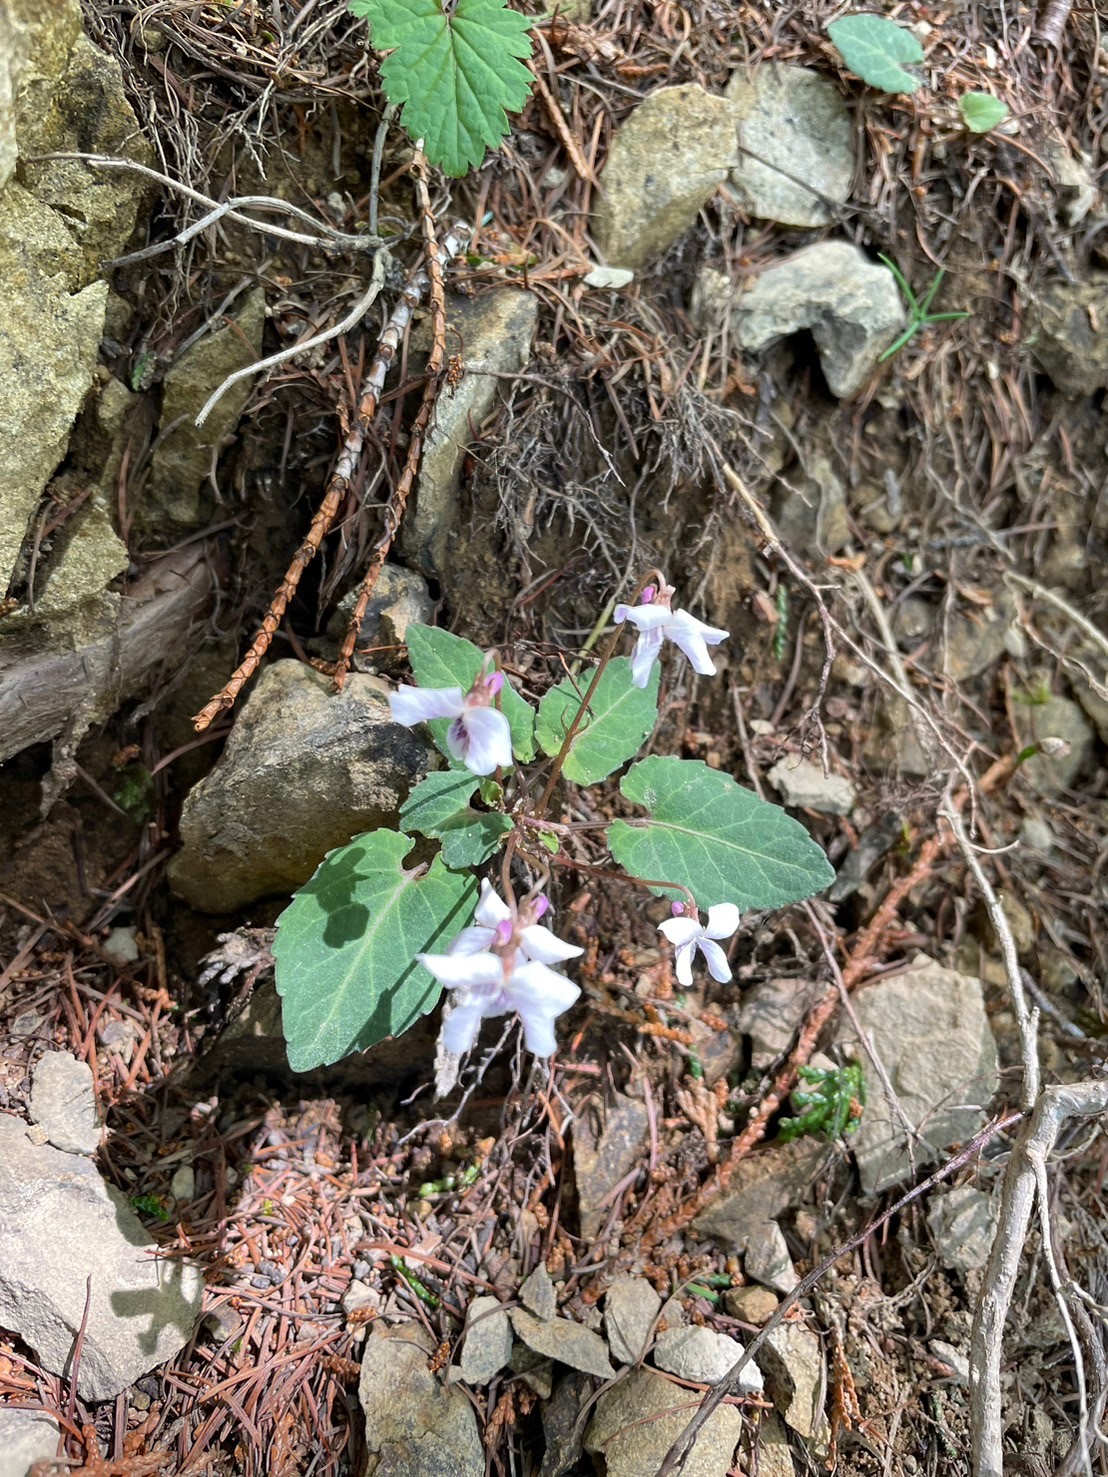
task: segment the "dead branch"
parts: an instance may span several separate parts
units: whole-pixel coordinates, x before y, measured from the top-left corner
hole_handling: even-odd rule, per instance
[[[339,232],[295,205],[275,197],[261,196],[246,196],[220,202],[161,172],[132,160],[80,152],[57,152],[29,157],[27,163],[52,161],[83,162],[93,168],[124,171],[136,173],[205,207],[208,214],[171,239],[113,261],[112,266],[128,265],[148,258],[186,242],[207,226],[224,217],[264,234],[334,253],[375,251],[385,244],[380,238],[362,233],[355,235]],[[297,232],[242,214],[246,207],[282,213],[310,224],[316,234]]]
[[[1064,30],[1072,8],[1073,0],[1050,0],[1034,33],[1037,40],[1054,47],[1060,47]]]
[[[192,719],[196,732],[203,732],[220,713],[232,707],[238,695],[263,658],[306,569],[318,551],[352,484],[367,433],[377,411],[385,379],[415,310],[430,282],[429,266],[419,266],[403,290],[379,342],[378,350],[362,385],[357,411],[330,479],[327,491],[304,540],[297,550],[244,659],[218,694]],[[456,225],[441,244],[441,259],[448,261],[457,254],[468,235],[467,227]]]
[[[426,255],[432,330],[432,346],[426,369],[426,379],[420,408],[410,429],[410,438],[404,468],[388,499],[383,517],[384,531],[374,548],[370,563],[362,582],[354,609],[335,668],[334,681],[336,691],[342,690],[369,602],[392,544],[397,534],[422,457],[425,435],[440,388],[440,376],[445,357],[446,325],[442,256],[435,233],[435,223],[426,182],[427,166],[421,146],[417,144],[411,169],[415,185]]]
[[[383,249],[375,255],[370,286],[343,320],[328,328],[279,351],[266,358],[245,366],[229,375],[212,393],[195,418],[194,425],[198,427],[202,425],[213,408],[227,391],[238,381],[270,370],[355,328],[365,317],[384,285],[387,255]]]
[[[1108,1078],[1093,1082],[1053,1085],[1044,1089],[1012,1152],[1002,1185],[1000,1220],[984,1276],[984,1286],[973,1324],[970,1349],[971,1451],[973,1477],[1003,1477],[1003,1427],[1000,1379],[1004,1328],[1037,1195],[1039,1201],[1044,1255],[1050,1243],[1049,1212],[1045,1165],[1065,1124],[1071,1119],[1096,1117],[1108,1113]],[[1088,1471],[1087,1402],[1082,1398],[1079,1417],[1083,1467]]]
[[[162,668],[176,668],[183,650],[189,650],[189,636],[207,612],[217,582],[210,543],[195,543],[156,560],[123,589],[118,624],[74,651],[52,651],[32,626],[6,639],[0,658],[0,763],[29,746],[53,738],[71,728],[82,732],[114,711],[121,702],[142,692]]]
[[[1053,1245],[1046,1163],[1068,1118],[1097,1116],[1108,1110],[1108,1081],[1051,1087],[1040,1092],[1037,1032],[1038,1012],[1028,1007],[1017,951],[1008,920],[957,813],[949,806],[940,812],[950,825],[964,858],[976,880],[1001,947],[1020,1038],[1023,1109],[1030,1114],[1009,1160],[1001,1191],[999,1220],[972,1329],[970,1354],[971,1440],[974,1477],[1003,1477],[1003,1436],[1001,1374],[1004,1330],[1032,1212],[1038,1206],[1041,1246],[1059,1311],[1073,1350],[1078,1399],[1077,1459],[1089,1473],[1088,1403],[1083,1353],[1068,1302],[1070,1285],[1060,1272]]]

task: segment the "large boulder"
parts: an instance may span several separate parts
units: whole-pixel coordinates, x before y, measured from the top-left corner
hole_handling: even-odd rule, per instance
[[[341,694],[332,693],[330,680],[300,662],[285,660],[267,665],[239,715],[218,764],[186,797],[180,824],[182,848],[168,869],[172,887],[193,907],[211,913],[230,913],[268,894],[290,894],[307,881],[327,852],[365,831],[394,824],[408,791],[436,765],[435,751],[421,735],[391,721],[385,684],[368,675],[351,674]]]

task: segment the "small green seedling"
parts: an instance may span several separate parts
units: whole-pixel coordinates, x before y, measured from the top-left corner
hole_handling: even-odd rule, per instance
[[[837,1140],[854,1132],[861,1118],[866,1099],[865,1085],[861,1066],[857,1062],[841,1067],[825,1069],[801,1067],[798,1075],[812,1090],[795,1089],[790,1100],[799,1116],[781,1120],[780,1136],[786,1142],[805,1135],[825,1134],[829,1139]]]
[[[890,20],[870,14],[854,14],[843,17],[827,25],[827,34],[847,68],[869,85],[887,93],[914,93],[920,85],[920,79],[904,67],[924,61],[924,53],[916,36],[908,29]]]
[[[435,1310],[440,1307],[440,1300],[406,1264],[400,1256],[393,1254],[389,1259],[392,1268],[408,1286],[416,1297],[430,1309]]]
[[[917,298],[910,285],[895,263],[887,256],[879,253],[880,259],[892,273],[908,305],[909,325],[880,356],[878,362],[883,363],[899,352],[921,329],[934,323],[964,319],[973,315],[965,310],[936,313],[929,311],[946,273],[940,267],[922,299]]]
[[[987,133],[1005,121],[1009,114],[1009,108],[1003,101],[990,94],[978,91],[971,91],[964,94],[959,100],[959,109],[965,126],[972,132],[979,134]]]

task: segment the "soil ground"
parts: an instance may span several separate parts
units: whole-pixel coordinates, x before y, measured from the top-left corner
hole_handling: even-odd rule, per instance
[[[877,95],[842,74],[824,31],[835,5],[594,0],[592,23],[548,22],[535,61],[551,98],[533,97],[500,152],[463,182],[431,181],[436,220],[467,220],[475,233],[449,285],[469,295],[517,282],[540,300],[535,357],[478,431],[461,492],[472,532],[438,589],[441,622],[480,644],[499,643],[538,690],[557,673],[553,650],[582,644],[606,602],[653,564],[679,578],[684,602],[736,634],[724,678],[710,689],[667,678],[660,743],[760,787],[782,753],[822,753],[859,788],[852,818],[804,817],[835,864],[897,819],[849,898],[746,921],[732,960],[740,987],[780,974],[829,981],[829,960],[877,973],[922,951],[983,978],[1003,1064],[998,1119],[1018,1100],[1019,1048],[997,939],[948,835],[875,936],[864,931],[940,830],[937,808],[949,787],[993,775],[976,800],[977,826],[1041,1008],[1040,1051],[1049,1080],[1082,1080],[1104,1056],[1106,767],[1099,740],[1061,791],[1012,764],[1048,695],[1081,697],[1091,650],[1076,616],[1105,627],[1106,460],[1103,395],[1064,396],[1026,352],[1025,322],[1041,283],[1104,269],[1104,217],[1070,225],[1070,196],[1047,161],[1059,146],[1103,173],[1106,45],[1096,7],[1065,7],[1058,45],[1035,40],[1030,9],[987,1],[892,6],[899,20],[926,28],[930,85],[909,98]],[[559,904],[588,948],[578,978],[585,989],[551,1073],[508,1050],[455,1119],[433,1119],[423,1073],[360,1093],[342,1079],[208,1078],[194,1069],[253,981],[197,982],[220,932],[273,923],[281,898],[229,919],[191,914],[164,881],[183,793],[218,755],[218,741],[194,742],[188,718],[230,675],[321,496],[378,326],[367,323],[260,384],[219,469],[219,523],[234,581],[199,656],[140,717],[128,709],[81,749],[77,781],[43,822],[37,804],[50,753],[33,749],[5,766],[0,836],[0,1109],[22,1111],[41,1050],[60,1046],[90,1061],[108,1131],[99,1162],[166,1250],[204,1263],[210,1315],[181,1357],[108,1406],[87,1410],[12,1337],[0,1337],[0,1391],[58,1412],[82,1473],[338,1474],[362,1470],[356,1366],[366,1318],[339,1305],[354,1275],[451,1344],[475,1282],[510,1296],[538,1260],[565,1284],[567,1315],[585,1317],[615,1272],[643,1260],[643,1230],[708,1202],[717,1168],[791,1069],[788,1057],[754,1073],[735,1027],[736,989],[711,985],[678,999],[652,920],[603,884],[565,893]],[[339,7],[89,2],[89,33],[116,55],[165,173],[213,195],[274,193],[349,231],[365,220],[382,102],[362,25]],[[656,86],[695,81],[718,93],[736,67],[800,62],[844,79],[866,160],[851,201],[827,232],[803,234],[744,218],[721,189],[675,248],[620,295],[584,287],[592,180],[622,119]],[[966,1346],[981,1279],[940,1269],[919,1202],[834,1266],[814,1308],[830,1356],[831,1455],[792,1442],[797,1472],[967,1473],[968,1394],[930,1346]],[[920,292],[945,269],[938,307],[972,315],[923,330],[848,403],[830,396],[809,343],[791,341],[747,365],[691,326],[686,308],[696,271],[707,263],[742,279],[822,233],[889,255]],[[267,289],[267,352],[342,316],[364,288],[365,264],[263,239],[226,220],[184,246],[115,274],[131,320],[108,365],[127,382],[140,355],[158,369],[244,276]],[[1006,1414],[1013,1472],[1068,1471],[1078,1412],[1073,1356],[1033,1237],[1004,1354]],[[424,387],[403,356],[356,489],[274,642],[276,655],[300,654],[356,580]],[[1056,1245],[1091,1299],[1088,1402],[1104,1410],[1104,1137],[1088,1125],[1067,1136],[1050,1171]],[[582,1239],[571,1124],[628,1088],[652,1106],[651,1158],[618,1189],[594,1245]],[[847,1147],[830,1143],[786,1234],[802,1273],[894,1200],[863,1201]],[[684,1228],[651,1246],[643,1271],[700,1322],[740,1332],[718,1299],[738,1263]],[[543,1448],[540,1402],[517,1381],[480,1413],[492,1472],[537,1472]],[[419,225],[402,132],[386,134],[378,206],[400,268],[419,260]],[[843,545],[829,560],[789,503],[819,495],[810,470],[821,452],[845,487]],[[897,763],[892,681],[903,678],[942,736],[923,764]],[[1019,133],[975,139],[957,124],[956,98],[971,88],[1005,97]],[[784,526],[792,567],[767,545],[723,460]],[[726,1061],[714,1088],[694,1072],[691,1024],[707,1022]],[[150,241],[170,240],[194,215],[168,191],[149,222]],[[108,928],[135,925],[141,957],[123,969],[102,952]],[[1000,617],[1009,637],[979,665],[966,655]],[[195,1198],[177,1204],[170,1181],[184,1162],[195,1170]],[[1050,852],[1017,843],[1031,821],[1051,828]],[[138,557],[172,543],[156,526],[133,536]],[[989,1144],[988,1161],[1002,1163],[1014,1129]],[[434,1187],[469,1166],[462,1188]]]

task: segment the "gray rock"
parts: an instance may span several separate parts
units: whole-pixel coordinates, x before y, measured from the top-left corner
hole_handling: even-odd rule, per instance
[[[13,1408],[0,1410],[0,1477],[27,1477],[33,1464],[40,1461],[52,1461],[58,1448],[59,1426],[54,1418],[42,1411]]]
[[[698,1233],[712,1237],[729,1251],[744,1252],[751,1232],[804,1200],[827,1152],[826,1148],[810,1139],[799,1139],[788,1144],[775,1143],[740,1164],[731,1181],[732,1189],[713,1203],[697,1217],[694,1227]]]
[[[818,72],[798,66],[764,65],[748,77],[737,71],[728,82],[724,95],[732,104],[738,128],[739,162],[730,175],[742,209],[755,217],[797,227],[816,227],[828,224],[832,215],[825,202],[840,205],[847,201],[855,170],[855,133],[849,111],[836,85]]]
[[[889,1102],[881,1082],[847,1022],[837,1038],[844,1054],[862,1061],[868,1100],[859,1126],[849,1141],[857,1161],[864,1191],[870,1195],[904,1180],[950,1145],[970,1138],[985,1123],[984,1109],[998,1086],[996,1048],[985,1011],[982,981],[944,968],[921,953],[916,955],[908,969],[865,986],[855,996],[856,1014],[897,1096],[899,1111]],[[916,1132],[911,1145],[902,1119]]]
[[[892,626],[899,648],[905,651],[911,651],[930,634],[935,622],[935,609],[931,602],[920,597],[909,596],[897,601],[893,611]]]
[[[545,1320],[555,1318],[557,1311],[557,1301],[554,1286],[545,1266],[540,1263],[525,1280],[520,1288],[520,1298],[525,1308],[539,1318]]]
[[[387,1328],[376,1322],[367,1337],[359,1384],[359,1398],[365,1418],[366,1443],[370,1457],[369,1470],[386,1477],[485,1477],[485,1457],[474,1408],[464,1390],[443,1384],[429,1369],[434,1345],[420,1325],[410,1320]]]
[[[425,578],[412,571],[387,563],[383,567],[363,618],[359,640],[359,646],[404,644],[409,624],[432,624],[434,615],[434,607]],[[327,626],[327,635],[340,644],[345,637],[360,592],[356,586],[341,600]]]
[[[744,1264],[746,1275],[768,1287],[785,1294],[792,1291],[799,1279],[790,1257],[784,1235],[776,1221],[769,1221],[753,1227],[747,1237]]]
[[[607,1194],[639,1163],[640,1151],[649,1131],[649,1116],[644,1103],[617,1093],[605,1114],[602,1128],[594,1119],[593,1113],[587,1110],[580,1114],[575,1124],[573,1148],[582,1235],[588,1241],[598,1234],[610,1210],[602,1204]]]
[[[603,1339],[596,1333],[582,1325],[560,1318],[549,1320],[539,1319],[523,1309],[514,1309],[511,1315],[513,1326],[518,1337],[536,1353],[567,1365],[571,1368],[606,1379],[615,1374]]]
[[[832,393],[841,399],[852,395],[868,379],[881,355],[905,324],[904,311],[896,284],[888,268],[871,262],[857,246],[841,241],[826,241],[805,248],[763,270],[745,291],[737,295],[728,276],[709,268],[701,268],[693,294],[692,317],[700,328],[730,316],[731,335],[737,348],[754,354],[787,336],[809,329],[815,341],[825,378]]]
[[[170,1185],[170,1193],[179,1203],[187,1203],[195,1197],[195,1170],[190,1164],[183,1164],[176,1169],[171,1178]]]
[[[127,171],[98,172],[77,161],[33,160],[33,156],[78,149],[145,160],[150,156],[124,92],[119,64],[84,37],[78,0],[39,6],[31,0],[13,0],[6,8],[0,42],[4,55],[0,79],[0,277],[6,288],[0,308],[0,372],[5,388],[4,414],[0,419],[0,588],[8,585],[16,569],[20,549],[45,484],[65,453],[70,427],[91,384],[105,317],[107,283],[98,280],[101,261],[123,249],[134,228],[146,185]]]
[[[1060,390],[1071,395],[1089,395],[1108,385],[1108,320],[1103,312],[1103,305],[1108,299],[1108,273],[1090,273],[1087,281],[1068,282],[1060,278],[1042,284],[1030,305],[1026,345],[1049,377]]]
[[[111,1399],[145,1373],[174,1356],[188,1342],[200,1312],[204,1284],[200,1270],[187,1260],[161,1258],[124,1196],[104,1183],[90,1159],[30,1143],[24,1124],[4,1116],[0,1120],[0,1324],[18,1332],[52,1373],[67,1374],[85,1308],[87,1278],[92,1288],[78,1379],[78,1395],[87,1402]]]
[[[63,275],[45,272],[38,261],[49,248],[43,241],[44,234],[59,230],[53,215],[12,182],[0,197],[0,276],[6,285],[0,317],[0,376],[5,386],[4,414],[0,419],[0,586],[6,588],[17,570],[20,551],[45,484],[63,457],[72,423],[90,386],[103,327],[107,284],[100,281],[71,294]]]
[[[360,833],[395,823],[403,798],[437,761],[423,736],[391,722],[385,686],[372,677],[353,673],[341,694],[332,694],[329,680],[302,663],[284,659],[266,667],[239,715],[217,766],[187,795],[180,822],[182,849],[169,866],[171,886],[194,907],[207,912],[228,913],[269,893],[292,893],[308,879],[327,853]]]
[[[552,1360],[537,1353],[521,1342],[517,1341],[513,1345],[510,1363],[511,1370],[521,1378],[543,1400],[550,1398],[553,1388],[553,1376],[554,1364]]]
[[[767,777],[781,795],[786,805],[814,810],[824,814],[839,816],[848,815],[854,806],[856,795],[855,787],[847,777],[834,774],[824,774],[822,765],[788,755],[776,763],[768,772]]]
[[[451,339],[460,338],[466,373],[458,386],[438,397],[430,430],[426,436],[414,498],[402,525],[400,546],[406,558],[430,575],[442,575],[448,571],[450,538],[459,517],[458,500],[459,479],[466,452],[503,388],[498,375],[513,375],[528,362],[538,313],[538,299],[532,294],[515,289],[502,289],[471,301],[452,300],[448,306],[448,325]]]
[[[594,237],[608,264],[638,270],[664,253],[695,221],[696,216],[735,163],[737,155],[734,117],[728,101],[710,94],[695,83],[657,90],[641,102],[615,135],[600,180],[602,196],[594,212]]]
[[[636,1370],[598,1400],[595,1413],[585,1433],[585,1449],[603,1460],[606,1477],[642,1477],[657,1472],[668,1450],[683,1432],[692,1415],[689,1393],[648,1369]],[[723,1404],[716,1408],[703,1427],[682,1469],[683,1477],[727,1477],[742,1430],[742,1415],[736,1406]]]
[[[826,1446],[831,1432],[823,1407],[827,1386],[824,1356],[819,1336],[804,1323],[786,1321],[770,1332],[758,1353],[765,1375],[766,1389],[779,1413],[788,1425],[800,1435],[815,1442],[818,1447]]]
[[[653,1359],[658,1368],[693,1382],[713,1383],[724,1378],[744,1353],[744,1347],[731,1337],[702,1326],[667,1330],[657,1336],[652,1353]],[[742,1368],[736,1389],[742,1394],[759,1393],[763,1388],[763,1377],[757,1365],[752,1359]]]
[[[158,441],[153,452],[147,495],[135,508],[138,523],[145,528],[163,528],[167,524],[183,528],[196,526],[204,518],[201,490],[210,473],[214,456],[237,424],[252,389],[249,377],[237,382],[218,402],[200,428],[194,420],[212,392],[232,373],[255,362],[260,357],[265,313],[264,289],[251,291],[234,313],[232,321],[192,343],[165,373]]]
[[[944,1267],[963,1272],[984,1268],[991,1250],[997,1223],[997,1208],[992,1196],[970,1185],[964,1185],[945,1191],[937,1191],[932,1195],[927,1217],[928,1226]]]
[[[761,982],[745,993],[739,1020],[739,1030],[751,1039],[751,1065],[755,1071],[764,1071],[788,1049],[799,1026],[819,991],[819,983],[801,978],[773,978]]]
[[[137,962],[140,957],[140,952],[137,940],[137,931],[134,926],[112,928],[101,944],[101,952],[113,962],[123,966]]]
[[[510,1361],[513,1341],[511,1324],[507,1312],[495,1297],[483,1296],[474,1299],[467,1308],[464,1339],[460,1363],[462,1380],[469,1384],[482,1385],[489,1383]]]
[[[728,1314],[742,1322],[761,1327],[777,1310],[779,1299],[769,1288],[752,1284],[726,1290],[723,1295],[724,1308]]]
[[[592,1393],[592,1384],[588,1377],[578,1372],[565,1374],[553,1389],[552,1396],[544,1402],[541,1412],[545,1450],[539,1477],[564,1477],[579,1461],[583,1447],[583,1431],[579,1425],[579,1417]]]
[[[35,619],[60,627],[81,606],[93,601],[100,603],[108,584],[129,569],[130,557],[126,547],[116,534],[107,505],[98,497],[93,497],[66,524],[63,538],[54,546],[40,587],[36,579]],[[115,614],[117,602],[112,600],[101,608]],[[79,615],[74,623],[85,624]]]
[[[787,1432],[778,1417],[771,1412],[762,1412],[756,1428],[755,1443],[756,1447],[757,1477],[795,1477],[796,1470],[789,1448]]]
[[[612,1358],[621,1364],[635,1364],[642,1358],[650,1335],[662,1305],[662,1299],[651,1284],[639,1277],[620,1277],[613,1282],[606,1293],[605,1306],[605,1329]]]
[[[343,1312],[348,1315],[368,1309],[374,1312],[380,1312],[384,1304],[384,1298],[378,1290],[359,1278],[353,1278],[342,1296],[341,1305]]]
[[[1068,698],[1051,695],[1042,703],[1012,704],[1021,745],[1044,744],[1045,748],[1021,765],[1021,772],[1038,794],[1044,797],[1054,797],[1072,787],[1089,759],[1094,741],[1094,729],[1081,705]]]
[[[796,554],[812,560],[819,560],[840,552],[851,540],[852,532],[844,484],[831,460],[820,451],[803,449],[801,469],[780,480],[772,505],[773,516],[782,538]]]
[[[991,669],[1005,653],[1008,632],[1016,613],[1016,602],[1007,590],[996,591],[991,604],[970,614],[956,615],[944,624],[944,652],[946,671],[955,683],[962,683]]]
[[[1103,743],[1108,746],[1108,679],[1103,652],[1087,645],[1072,653],[1073,661],[1068,664],[1068,674],[1074,691],[1074,695],[1093,722]]]
[[[1020,839],[1027,846],[1046,855],[1051,854],[1056,846],[1057,839],[1052,827],[1043,817],[1030,815],[1022,821],[1020,829]]]
[[[51,1051],[41,1058],[34,1070],[30,1103],[30,1115],[33,1122],[43,1127],[49,1140],[57,1149],[74,1154],[94,1154],[99,1146],[101,1126],[96,1106],[93,1074],[87,1063],[61,1051]]]

